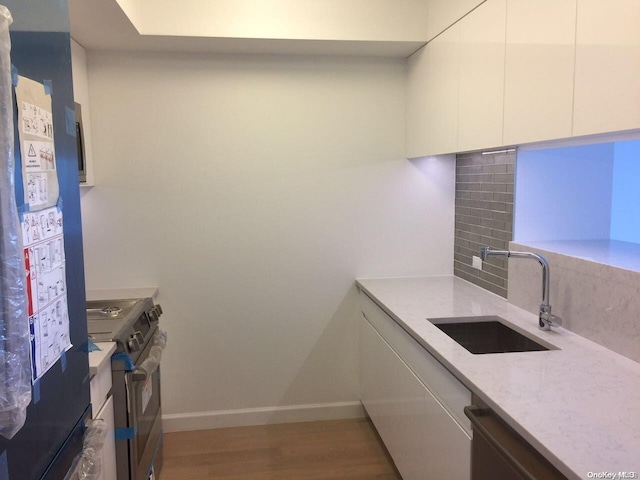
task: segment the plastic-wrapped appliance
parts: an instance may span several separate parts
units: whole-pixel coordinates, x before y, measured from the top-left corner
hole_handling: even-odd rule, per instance
[[[24,424],[26,417],[26,410],[31,400],[31,376],[29,327],[27,312],[23,249],[14,186],[15,170],[14,151],[14,115],[11,91],[12,82],[9,27],[13,20],[9,11],[5,6],[0,5],[0,201],[0,374],[0,435],[11,440]]]
[[[113,403],[115,424],[117,480],[145,480],[158,477],[162,466],[162,419],[160,373],[161,358],[168,337],[159,327],[159,318],[162,313],[161,305],[155,305],[151,298],[134,299],[91,301],[87,303],[89,336],[95,342],[117,342],[116,351],[111,358]]]

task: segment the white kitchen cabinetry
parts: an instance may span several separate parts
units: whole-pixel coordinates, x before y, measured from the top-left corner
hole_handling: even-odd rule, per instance
[[[506,0],[491,0],[482,4],[475,10],[418,51],[409,59],[407,109],[407,157],[415,157],[473,150],[502,145]]]
[[[428,0],[427,7],[427,36],[429,41],[467,14],[476,7],[486,0]]]
[[[468,479],[470,475],[470,427],[462,411],[463,406],[471,403],[470,392],[465,388],[399,326],[378,307],[372,308],[372,301],[362,293],[363,315],[361,322],[361,400],[393,459],[404,480],[440,478]],[[385,339],[373,325],[380,326],[383,319],[385,323],[383,328]],[[449,404],[443,405],[443,399],[450,400]],[[371,323],[366,319],[375,316]],[[434,380],[433,385],[424,379]]]
[[[419,381],[370,324],[364,318],[361,323],[361,339],[362,355],[361,359],[362,377],[362,400],[376,427],[404,480],[418,480],[424,477],[424,473],[428,467],[428,457],[423,450],[426,446],[426,391]]]
[[[640,2],[636,0],[613,0],[605,2],[598,0],[578,0],[577,17],[575,77],[574,116],[573,132],[574,136],[640,128],[640,29],[638,25],[640,18]]]
[[[97,480],[111,480],[116,478],[115,426],[114,418],[113,397],[110,392],[112,385],[111,356],[116,348],[116,343],[107,342],[95,344],[101,349],[89,353],[89,364],[91,377],[90,384],[90,389],[93,419],[100,419],[105,422],[107,429],[105,441],[102,448],[97,454],[100,459],[101,467],[101,473]]]
[[[506,0],[488,0],[459,22],[459,46],[458,119],[457,151],[467,151],[493,147],[502,145],[505,50],[506,12]]]
[[[457,152],[458,90],[458,67],[459,27],[456,23],[409,58],[407,109],[407,157],[416,157]]]
[[[636,0],[614,0],[610,2],[595,0],[487,0],[479,5],[474,1],[474,9],[410,57],[408,63],[407,123],[406,154],[409,158],[547,141],[585,135],[640,129],[640,121],[640,29],[636,26],[640,13],[640,3]],[[446,15],[447,7],[440,0],[432,2],[438,14]]]
[[[406,114],[406,156],[410,158],[425,156],[429,154],[429,134],[427,126],[429,113],[428,109],[426,85],[429,72],[427,44],[408,58],[408,64]]]
[[[74,96],[74,101],[80,105],[82,110],[82,121],[84,148],[86,181],[80,183],[81,186],[94,186],[94,180],[91,127],[91,119],[89,105],[89,89],[86,51],[82,46],[71,38],[72,76]]]
[[[507,5],[504,110],[504,126],[503,143],[507,145],[570,137],[572,133],[575,31],[576,15],[576,0],[508,0]]]
[[[115,479],[117,475],[116,471],[115,432],[115,426],[113,402],[113,396],[109,395],[102,407],[94,417],[96,419],[100,419],[105,422],[107,433],[107,437],[100,453],[98,454],[101,460],[101,473],[97,480],[108,480]]]

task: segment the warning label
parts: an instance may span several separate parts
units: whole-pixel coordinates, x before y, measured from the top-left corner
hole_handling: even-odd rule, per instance
[[[41,141],[32,141],[28,140],[24,142],[23,159],[24,166],[27,171],[51,171],[55,170],[55,155],[53,142]]]

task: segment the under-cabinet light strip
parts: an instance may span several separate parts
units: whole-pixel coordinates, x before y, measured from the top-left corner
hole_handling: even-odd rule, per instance
[[[498,150],[482,152],[482,155],[504,154],[507,153],[515,152],[517,150],[514,148],[512,148],[508,149]]]

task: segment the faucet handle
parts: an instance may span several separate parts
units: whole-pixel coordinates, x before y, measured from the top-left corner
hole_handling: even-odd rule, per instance
[[[562,321],[561,317],[553,315],[550,311],[550,306],[549,311],[541,308],[539,316],[539,328],[543,330],[549,330],[553,327],[557,327],[562,325]]]

